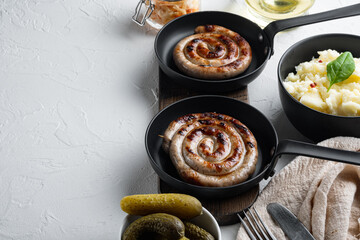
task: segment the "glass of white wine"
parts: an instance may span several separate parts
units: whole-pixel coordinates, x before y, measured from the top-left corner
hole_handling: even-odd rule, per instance
[[[245,0],[249,8],[250,12],[263,18],[269,22],[271,21],[294,17],[302,15],[313,5],[315,0]]]

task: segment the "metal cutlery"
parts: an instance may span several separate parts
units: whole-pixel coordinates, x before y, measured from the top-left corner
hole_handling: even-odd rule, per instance
[[[251,240],[277,240],[271,232],[269,228],[260,217],[258,213],[254,207],[253,210],[248,209],[246,214],[246,211],[241,211],[241,212],[237,214],[247,233]]]
[[[290,210],[278,203],[270,203],[267,207],[268,212],[274,220],[278,223],[280,227],[290,240],[294,240],[298,239],[305,240],[315,240],[315,239],[308,230]]]

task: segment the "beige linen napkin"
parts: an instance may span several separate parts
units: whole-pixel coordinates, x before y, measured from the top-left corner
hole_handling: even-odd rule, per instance
[[[260,195],[253,205],[278,239],[287,239],[282,231],[271,218],[267,212],[266,207],[268,203],[275,202],[282,204],[292,211],[300,220],[312,233],[317,240],[353,240],[360,239],[360,167],[356,166],[312,158],[299,156],[297,157],[274,177]],[[360,151],[360,138],[337,137],[320,142],[319,145],[335,148],[354,151]],[[243,227],[240,227],[237,236],[237,240],[242,240],[249,239]]]

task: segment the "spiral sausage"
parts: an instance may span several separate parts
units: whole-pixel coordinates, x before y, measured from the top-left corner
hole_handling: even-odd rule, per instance
[[[204,26],[198,26],[195,30],[195,34],[187,37],[180,41],[176,46],[173,53],[174,62],[181,71],[190,76],[203,79],[224,79],[233,77],[245,71],[250,65],[252,58],[252,52],[249,43],[242,37],[238,34],[226,28],[215,25],[206,25]]]
[[[164,134],[163,143],[163,148],[169,155],[181,178],[190,183],[198,185],[215,187],[230,186],[245,181],[255,170],[258,155],[256,139],[248,128],[239,121],[227,115],[215,113],[203,113],[189,114],[181,117],[170,123]]]

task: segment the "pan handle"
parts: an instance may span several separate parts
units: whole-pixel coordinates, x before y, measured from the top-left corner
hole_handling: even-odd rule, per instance
[[[360,4],[356,4],[337,9],[310,15],[303,16],[280,20],[272,22],[264,28],[264,31],[270,41],[272,54],[273,54],[273,44],[274,36],[279,32],[291,28],[305,25],[324,21],[353,16],[360,15]]]
[[[274,159],[283,154],[300,155],[304,156],[313,157],[329,160],[339,162],[351,164],[358,165],[360,166],[360,152],[348,151],[325,147],[309,143],[302,142],[291,140],[286,139],[279,142],[276,153],[274,155]]]

